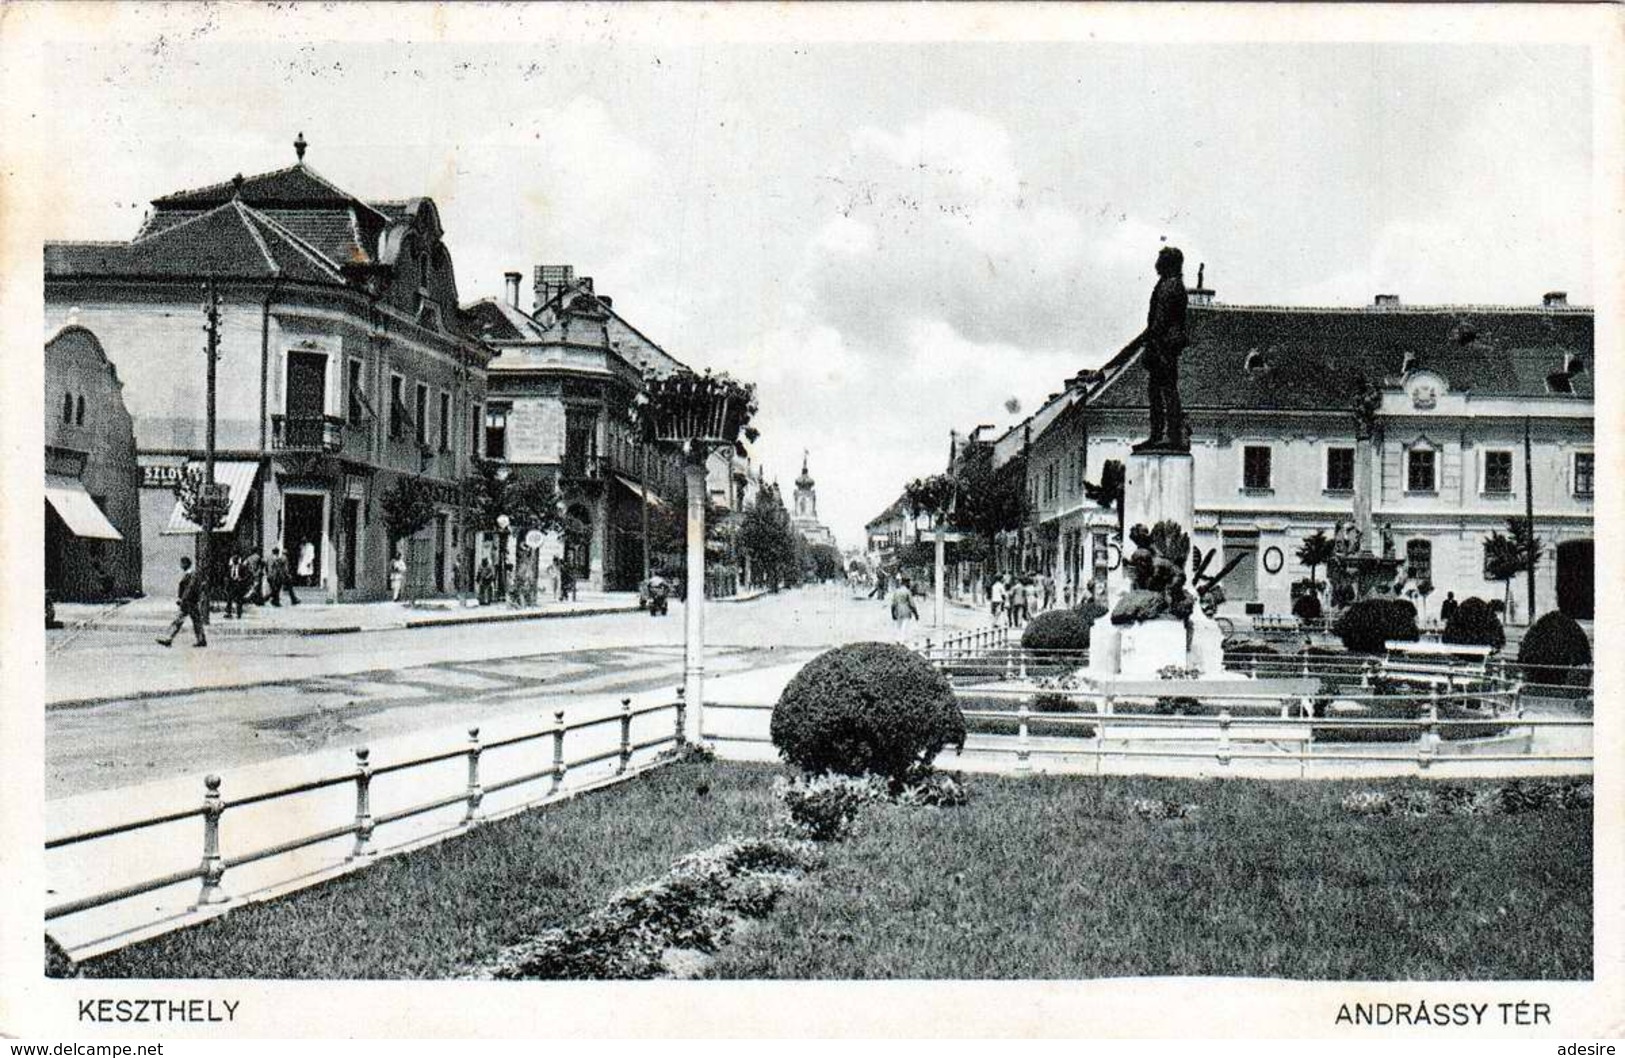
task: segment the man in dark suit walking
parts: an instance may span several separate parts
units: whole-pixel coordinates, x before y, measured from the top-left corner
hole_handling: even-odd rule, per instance
[[[165,647],[169,647],[187,619],[191,619],[195,637],[195,647],[207,647],[201,608],[205,594],[205,585],[203,575],[193,572],[191,559],[183,556],[180,560],[182,575],[178,588],[177,601],[179,612],[169,628],[167,635],[158,637],[157,642]]]
[[[268,567],[267,576],[271,606],[280,607],[282,591],[286,589],[291,604],[297,605],[299,601],[294,590],[287,558],[278,547],[273,547]]]

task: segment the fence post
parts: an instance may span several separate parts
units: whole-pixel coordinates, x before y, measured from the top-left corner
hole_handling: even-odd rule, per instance
[[[1314,728],[1312,722],[1305,727],[1305,738],[1300,741],[1300,777],[1306,777],[1308,759],[1314,739]],[[1303,696],[1300,700],[1300,709],[1302,717],[1313,721],[1313,699],[1309,696]]]
[[[484,795],[479,780],[479,762],[481,750],[478,727],[470,727],[469,732],[467,800],[468,805],[463,822],[464,827],[475,823],[479,817],[479,808]]]
[[[624,774],[628,768],[631,756],[630,730],[631,720],[631,698],[622,698],[620,721],[620,753],[617,774]]]
[[[1309,677],[1310,673],[1310,666],[1309,655],[1307,647],[1301,655],[1301,676],[1305,678]]]
[[[676,691],[675,708],[675,744],[679,747],[684,746],[686,738],[685,727],[685,696],[683,687],[678,687]]]
[[[374,854],[371,841],[375,825],[370,809],[370,748],[363,747],[355,750],[356,763],[356,827],[355,844],[350,859],[369,857]]]
[[[1023,775],[1031,774],[1030,754],[1031,749],[1029,725],[1030,711],[1028,702],[1023,699],[1018,708],[1018,738],[1017,773]]]
[[[1220,736],[1217,757],[1219,763],[1226,766],[1230,763],[1231,755],[1231,736],[1230,729],[1233,717],[1227,708],[1222,708],[1218,717]]]
[[[1019,678],[1023,680],[1027,679],[1027,662],[1025,650],[1018,645],[1019,669]]]
[[[565,774],[566,768],[564,756],[565,714],[563,710],[559,710],[554,713],[553,746],[553,771],[550,791],[550,795],[556,793],[560,790]]]
[[[213,773],[205,777],[206,792],[203,812],[204,826],[204,843],[202,863],[203,877],[199,896],[195,908],[226,903],[230,899],[223,891],[221,883],[225,867],[219,844],[220,820],[224,807],[220,793],[221,777]]]
[[[1437,682],[1430,684],[1427,714],[1429,723],[1419,736],[1418,763],[1420,769],[1428,769],[1438,748],[1439,736],[1437,724],[1439,718],[1439,692]]]

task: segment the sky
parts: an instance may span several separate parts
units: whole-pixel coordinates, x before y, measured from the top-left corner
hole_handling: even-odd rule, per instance
[[[862,546],[863,528],[911,479],[944,469],[951,429],[1014,425],[1080,368],[1099,364],[1141,329],[1159,246],[1182,247],[1191,286],[1200,262],[1220,302],[1360,306],[1382,291],[1410,303],[1537,303],[1548,289],[1591,303],[1593,138],[1589,55],[1582,47],[1474,44],[667,43],[647,38],[520,43],[221,43],[201,33],[61,47],[48,67],[53,94],[72,102],[32,116],[56,184],[51,238],[128,239],[155,196],[292,164],[295,133],[309,140],[308,165],[365,200],[431,195],[440,208],[463,302],[501,294],[503,271],[522,271],[526,306],[534,264],[573,264],[632,323],[689,365],[728,371],[759,386],[757,459],[788,491],[808,450],[822,516],[843,546]]]

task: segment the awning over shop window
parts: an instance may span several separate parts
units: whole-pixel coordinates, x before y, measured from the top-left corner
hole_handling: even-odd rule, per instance
[[[257,462],[243,461],[217,461],[215,465],[215,481],[229,488],[229,506],[225,518],[217,532],[233,532],[253,489],[259,466]],[[177,501],[163,535],[197,534],[201,531],[199,526],[186,517],[181,504]],[[200,472],[203,466],[201,462],[188,463],[189,468],[197,468]]]
[[[656,507],[664,507],[665,503],[659,496],[617,473],[616,479],[627,489],[650,505]]]
[[[72,478],[47,474],[45,485],[45,495],[47,501],[76,536],[89,539],[122,540],[122,536],[106,517],[80,481]]]

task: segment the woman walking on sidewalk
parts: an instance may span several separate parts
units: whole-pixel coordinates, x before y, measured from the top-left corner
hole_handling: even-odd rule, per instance
[[[404,560],[398,550],[394,554],[390,565],[389,580],[389,585],[392,601],[399,602],[402,595],[407,568]]]
[[[914,603],[912,591],[908,579],[905,577],[900,579],[898,588],[892,593],[889,602],[898,642],[904,642],[907,637],[907,623],[910,619],[919,620],[919,615]]]

